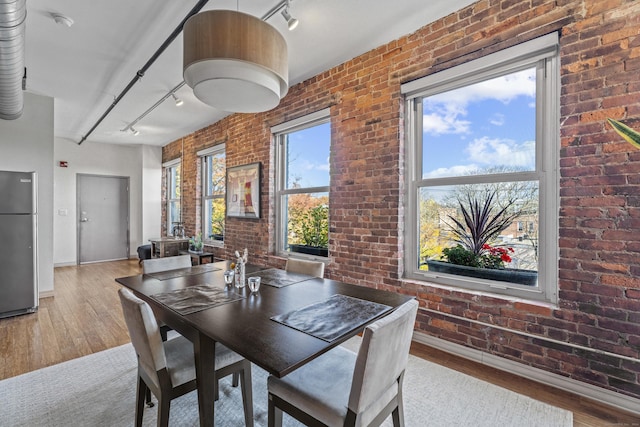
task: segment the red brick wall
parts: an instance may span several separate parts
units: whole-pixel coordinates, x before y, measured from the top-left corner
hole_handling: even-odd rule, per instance
[[[225,141],[228,166],[262,162],[261,215],[260,220],[227,219],[225,249],[214,249],[219,256],[230,257],[234,250],[248,247],[252,262],[279,267],[285,263],[274,255],[274,149],[269,129],[274,125],[330,106],[332,131],[330,213],[330,261],[326,276],[339,280],[416,295],[423,308],[418,316],[417,330],[443,339],[598,386],[640,398],[640,362],[583,350],[545,340],[546,338],[639,359],[640,342],[640,151],[623,142],[606,124],[605,117],[620,119],[640,129],[640,2],[633,0],[481,0],[420,30],[338,66],[291,88],[279,108],[256,115],[236,114],[164,147],[163,161],[183,156],[183,215],[189,235],[196,231],[199,208],[198,150]],[[556,307],[518,302],[503,298],[442,289],[428,284],[402,280],[404,169],[403,101],[400,92],[400,84],[554,31],[560,31],[561,53],[560,249],[559,302]],[[465,319],[481,321],[485,326]]]

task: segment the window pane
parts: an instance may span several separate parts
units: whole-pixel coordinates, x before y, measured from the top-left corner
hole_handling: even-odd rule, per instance
[[[206,177],[205,196],[218,195],[225,195],[225,181],[226,177],[225,160],[225,153],[220,153],[218,154],[207,157],[206,166]]]
[[[169,186],[169,199],[180,199],[180,171],[181,167],[178,165],[169,169],[170,176],[169,181],[170,179]]]
[[[536,110],[536,69],[533,67],[528,69],[424,98],[423,103],[423,164],[422,175],[424,179],[439,177],[446,177],[535,170]]]
[[[427,260],[439,260],[443,258],[445,248],[451,248],[460,245],[467,252],[456,255],[468,257],[479,264],[475,267],[538,270],[538,241],[539,221],[538,196],[539,188],[537,181],[513,182],[430,187],[421,187],[419,197],[419,269],[428,270]],[[508,257],[502,258],[502,262],[489,256],[505,252]],[[476,255],[478,259],[473,258],[469,253]]]
[[[169,231],[172,235],[173,233],[173,228],[176,223],[179,223],[181,217],[180,214],[180,202],[178,201],[170,201],[169,204],[169,225],[170,223]]]
[[[286,146],[286,189],[329,186],[329,164],[330,142],[330,123],[325,123],[290,133],[285,136]]]
[[[204,221],[205,227],[204,236],[209,239],[218,240],[223,240],[225,227],[225,198],[216,198],[214,199],[209,199],[205,200],[205,209],[204,207],[205,217]]]
[[[291,245],[301,245],[325,249],[328,247],[328,193],[309,193],[307,194],[298,194],[283,196],[283,204],[286,215],[284,221],[286,224],[285,234],[283,238],[284,244],[284,250],[299,252],[297,248],[292,248]]]

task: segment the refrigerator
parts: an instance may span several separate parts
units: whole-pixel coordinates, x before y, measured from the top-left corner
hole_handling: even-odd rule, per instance
[[[35,172],[20,172],[0,171],[0,318],[35,312],[38,305],[38,277],[36,257],[37,244],[37,185]]]

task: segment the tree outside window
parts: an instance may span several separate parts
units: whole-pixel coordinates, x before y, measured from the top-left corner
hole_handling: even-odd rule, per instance
[[[223,241],[225,232],[225,222],[226,208],[225,204],[226,184],[226,158],[224,145],[215,147],[212,152],[202,157],[203,172],[202,177],[203,181],[202,186],[202,233],[204,240],[212,242]]]

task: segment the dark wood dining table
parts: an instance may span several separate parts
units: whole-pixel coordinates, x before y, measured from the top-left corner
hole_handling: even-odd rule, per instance
[[[241,289],[230,287],[229,292],[239,292],[245,298],[189,314],[183,315],[156,300],[151,296],[193,286],[205,284],[218,287],[225,287],[223,273],[229,266],[229,260],[213,263],[219,270],[196,274],[191,274],[160,280],[149,275],[139,275],[115,279],[118,283],[130,289],[141,298],[149,303],[157,318],[193,342],[194,347],[200,419],[200,426],[214,426],[215,343],[219,342],[275,376],[281,378],[359,333],[376,318],[361,324],[329,342],[275,321],[270,318],[328,299],[335,294],[344,295],[389,306],[394,309],[413,298],[406,295],[364,287],[327,279],[313,278],[279,288],[263,284],[257,293],[251,294],[247,286]],[[266,268],[248,264],[246,272],[247,277]]]

